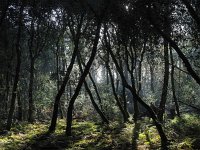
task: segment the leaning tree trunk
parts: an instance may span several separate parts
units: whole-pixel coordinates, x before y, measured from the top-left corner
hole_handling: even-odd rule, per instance
[[[173,57],[172,50],[170,47],[170,51],[171,63],[171,81],[172,91],[173,97],[173,101],[175,104],[177,115],[179,118],[180,116],[180,114],[178,101],[176,95],[175,89],[174,78],[174,62]]]
[[[49,132],[54,132],[56,127],[56,125],[58,114],[58,110],[61,97],[63,94],[65,90],[66,85],[70,77],[71,72],[73,68],[73,66],[75,62],[76,57],[79,49],[79,43],[81,31],[81,29],[83,21],[83,17],[82,15],[81,20],[77,28],[77,32],[74,43],[75,45],[71,60],[71,61],[67,69],[66,76],[65,74],[64,80],[55,98],[53,113],[53,114],[50,127],[49,128]]]
[[[101,118],[103,122],[109,124],[109,121],[108,120],[100,109],[95,101],[91,91],[85,79],[84,84],[85,88],[91,100],[92,104],[94,107],[94,108]],[[79,53],[77,59],[78,60],[78,64],[82,75],[83,71],[80,59],[81,57]]]
[[[191,65],[187,58],[178,46],[175,41],[174,41],[165,33],[158,27],[152,19],[153,18],[148,18],[148,19],[153,26],[156,31],[165,39],[163,40],[166,40],[170,45],[177,53],[179,57],[180,57],[184,64],[187,70],[194,80],[200,85],[200,78],[194,70]]]
[[[99,38],[100,31],[101,27],[101,23],[100,20],[98,20],[96,32],[93,46],[91,55],[89,60],[86,65],[84,70],[79,80],[78,84],[72,97],[69,103],[67,114],[67,120],[66,135],[71,136],[72,117],[72,115],[74,103],[79,93],[83,83],[85,80],[85,79],[89,72],[91,66],[96,55],[98,42]]]
[[[123,71],[122,71],[117,63],[117,61],[112,51],[110,50],[109,49],[112,58],[120,75],[122,79],[122,81],[127,89],[129,89],[132,94],[135,98],[135,100],[141,104],[149,113],[154,122],[155,125],[161,138],[161,141],[162,147],[166,147],[167,149],[167,143],[168,141],[161,124],[159,123],[157,118],[154,112],[151,107],[144,102],[139,96],[136,91],[136,89],[128,84],[123,74]]]
[[[97,96],[100,106],[101,110],[103,110],[102,104],[102,100],[99,93],[98,89],[94,80],[90,72],[89,73],[89,77],[91,81]],[[83,62],[82,64],[85,66],[85,65]]]
[[[11,129],[12,122],[15,106],[16,97],[17,93],[17,89],[19,80],[19,76],[21,64],[21,56],[20,43],[21,37],[22,25],[22,21],[24,6],[23,1],[22,3],[22,7],[21,5],[20,10],[18,24],[17,38],[16,43],[16,54],[17,58],[15,74],[14,82],[12,92],[12,94],[10,108],[7,121],[6,129],[9,130]]]
[[[115,63],[116,68],[120,75],[123,83],[126,88],[129,89],[136,101],[140,103],[149,113],[154,122],[155,125],[161,138],[161,144],[164,149],[167,149],[168,144],[168,140],[163,129],[161,124],[159,123],[158,119],[155,114],[151,107],[144,102],[137,93],[135,88],[129,85],[127,82],[122,70],[121,69],[115,57],[115,56],[112,51],[110,45],[107,40],[105,40],[106,44],[106,47],[112,58],[114,63]]]
[[[97,96],[97,98],[98,98],[101,110],[103,110],[102,104],[102,100],[99,94],[98,88],[97,88],[96,84],[93,79],[91,73],[89,73],[89,77],[92,83]]]
[[[114,81],[111,70],[108,64],[108,62],[105,63],[107,63],[106,66],[107,69],[110,77],[110,80],[113,92],[117,105],[119,108],[119,109],[121,112],[123,116],[124,122],[127,122],[128,120],[128,116],[123,107],[120,101],[120,99],[119,99],[115,90]]]

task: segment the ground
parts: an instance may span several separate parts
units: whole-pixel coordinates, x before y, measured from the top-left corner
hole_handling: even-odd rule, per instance
[[[146,118],[136,124],[130,123],[122,124],[124,123],[114,122],[110,123],[110,125],[105,125],[99,124],[89,121],[85,121],[75,120],[73,123],[73,132],[71,137],[65,137],[65,120],[59,120],[57,127],[56,132],[52,134],[47,133],[49,122],[38,122],[33,124],[29,124],[25,122],[21,123],[16,123],[10,132],[0,135],[0,150],[46,150],[89,150],[108,150],[112,149],[117,150],[123,150],[136,149],[140,150],[153,149],[160,149],[160,138],[157,132],[150,119]],[[166,121],[164,125],[165,131],[170,141],[169,149],[183,149],[187,150],[194,149],[200,149],[200,119],[198,116],[185,114],[180,118],[176,118],[170,121]]]

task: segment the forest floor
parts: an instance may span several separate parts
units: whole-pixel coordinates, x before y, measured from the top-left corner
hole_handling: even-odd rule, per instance
[[[136,149],[140,150],[153,149],[160,149],[160,138],[155,128],[152,124],[151,120],[146,118],[136,124],[128,123],[124,124],[116,122],[110,123],[110,125],[106,125],[96,124],[94,122],[86,121],[75,120],[73,123],[73,132],[71,137],[65,137],[65,120],[59,120],[55,133],[51,134],[47,133],[49,123],[39,123],[29,124],[24,122],[15,124],[11,131],[4,135],[0,135],[0,150],[84,150],[108,150],[112,149],[117,150],[123,150]],[[189,115],[187,114],[182,116],[182,118],[176,118],[165,123],[165,130],[168,137],[170,141],[170,149],[186,149],[184,150],[200,149],[200,117],[193,115]]]

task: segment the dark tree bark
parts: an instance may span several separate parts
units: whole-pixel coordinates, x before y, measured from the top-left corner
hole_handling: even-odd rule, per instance
[[[150,71],[151,81],[151,90],[154,94],[155,93],[154,84],[154,67],[150,64],[149,63],[150,67]]]
[[[60,81],[59,70],[59,46],[60,36],[62,35],[60,35],[56,43],[56,69],[57,83],[57,92],[59,92],[60,86],[59,85]],[[59,111],[61,119],[65,118],[64,117],[62,108],[61,101],[59,103]]]
[[[156,31],[164,38],[177,53],[179,57],[180,57],[184,64],[187,69],[187,70],[195,81],[200,85],[200,78],[194,70],[191,65],[187,58],[183,53],[176,43],[176,42],[172,40],[169,36],[158,27],[152,19],[152,18],[149,17],[148,19],[153,26]]]
[[[97,98],[98,98],[101,110],[103,110],[102,105],[102,100],[99,94],[98,88],[97,88],[96,84],[93,79],[91,73],[89,73],[89,77],[92,83],[97,96]]]
[[[22,2],[22,4],[20,8],[18,24],[17,38],[15,48],[16,48],[16,52],[17,58],[15,74],[13,87],[12,91],[12,95],[11,100],[10,108],[7,121],[6,129],[9,130],[11,129],[13,116],[14,112],[15,106],[16,97],[18,84],[19,80],[19,76],[21,64],[21,53],[20,46],[21,34],[23,23],[22,25],[23,14],[24,6],[24,2]]]
[[[144,58],[144,54],[146,50],[146,42],[145,40],[144,45],[143,50],[142,50],[139,63],[138,68],[138,92],[137,90],[138,94],[139,95],[141,96],[142,84],[142,63]]]
[[[87,92],[91,100],[92,104],[94,107],[94,108],[97,112],[101,118],[104,123],[109,124],[109,121],[108,120],[98,106],[95,101],[91,91],[86,81],[84,81],[84,85]],[[77,58],[79,67],[82,75],[83,71],[80,59],[81,58],[80,53],[79,53]]]
[[[110,51],[111,56],[117,68],[118,72],[119,72],[122,79],[122,82],[124,82],[125,87],[130,90],[132,94],[135,98],[135,100],[141,104],[149,113],[154,122],[155,125],[161,138],[161,141],[162,147],[167,147],[168,141],[163,129],[161,124],[159,123],[157,118],[154,112],[151,108],[151,107],[146,104],[138,95],[135,88],[129,85],[126,80],[124,76],[122,71],[118,65],[114,55],[112,51]]]
[[[78,84],[72,97],[69,103],[67,114],[67,120],[66,135],[71,136],[72,117],[72,115],[74,103],[79,93],[83,83],[85,80],[85,78],[88,74],[91,66],[96,55],[98,42],[100,34],[101,24],[101,22],[98,18],[96,33],[95,32],[95,37],[94,41],[91,55],[89,60],[86,65],[84,70],[79,80]]]
[[[122,92],[123,105],[123,109],[127,117],[127,119],[129,118],[129,114],[127,110],[127,103],[126,90],[125,86],[122,84],[122,90],[123,94]],[[117,89],[116,92],[117,94]],[[127,121],[128,121],[129,120],[127,120]]]
[[[108,71],[110,78],[110,80],[113,92],[117,105],[119,108],[123,116],[124,122],[127,122],[128,121],[128,117],[126,111],[125,113],[126,109],[125,111],[120,101],[120,99],[119,99],[115,90],[114,80],[112,74],[110,67],[108,64],[108,62],[106,62],[106,67]]]
[[[109,42],[107,45],[107,49],[110,54],[121,77],[123,83],[127,89],[129,89],[136,101],[140,103],[149,113],[154,122],[155,125],[161,138],[161,144],[164,150],[165,149],[169,149],[167,148],[168,144],[168,140],[163,129],[161,124],[158,121],[158,119],[155,114],[151,107],[144,102],[139,96],[137,93],[136,89],[127,83],[127,82],[122,70],[121,69],[116,59],[114,54],[111,49],[110,44]],[[109,39],[109,36],[108,37]]]
[[[30,58],[30,72],[29,85],[28,96],[29,100],[29,104],[28,117],[28,122],[33,123],[34,121],[34,107],[33,94],[33,90],[34,74],[34,68],[35,60],[31,55]]]
[[[135,55],[132,48],[132,46],[130,43],[130,53],[128,52],[127,45],[125,50],[126,63],[127,69],[131,77],[131,81],[132,87],[135,87],[136,83],[135,85],[134,69],[137,77],[137,73],[135,69],[136,67],[136,59],[137,57],[136,52],[135,50]],[[137,123],[139,112],[138,102],[134,100],[133,102],[134,106],[134,113],[133,118],[135,123]],[[131,61],[131,66],[129,66],[129,56]],[[125,90],[125,86],[122,81],[123,87],[124,91]]]
[[[79,24],[78,25],[77,29],[77,33],[75,37],[74,44],[75,45],[71,60],[71,61],[67,69],[67,71],[64,78],[63,82],[56,96],[54,104],[53,114],[50,127],[49,128],[49,132],[54,132],[56,127],[56,125],[58,114],[58,109],[61,97],[63,94],[65,90],[66,85],[70,77],[71,72],[73,68],[73,66],[75,62],[76,57],[78,53],[79,46],[79,42],[81,31],[82,24],[83,22],[83,17],[85,16],[82,16]]]
[[[21,121],[23,120],[23,113],[22,102],[20,94],[20,91],[18,90],[17,96],[18,110],[18,120]]]
[[[173,57],[172,50],[170,47],[170,51],[171,65],[172,63],[171,68],[171,81],[172,91],[173,97],[173,101],[175,104],[177,115],[179,118],[180,116],[180,114],[178,101],[176,95],[175,89],[174,78],[174,62]]]
[[[160,122],[163,122],[163,116],[165,112],[165,107],[167,99],[168,88],[169,76],[169,58],[168,47],[168,43],[165,39],[164,44],[164,65],[165,63],[164,72],[164,78],[162,92],[160,103],[159,105],[158,118]]]
[[[102,108],[102,100],[101,97],[100,98],[99,92],[95,82],[90,72],[89,72],[89,77],[91,81],[95,91],[95,92],[99,101],[100,106],[101,110],[103,110],[103,108]],[[85,67],[85,64],[83,62],[82,63],[84,66]],[[81,60],[82,61],[82,60]]]

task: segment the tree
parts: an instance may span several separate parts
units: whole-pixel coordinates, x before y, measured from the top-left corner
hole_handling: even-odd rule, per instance
[[[21,55],[20,44],[22,28],[23,24],[22,23],[23,15],[24,5],[24,1],[22,1],[22,3],[20,7],[19,14],[18,25],[17,38],[15,47],[17,56],[17,62],[15,70],[15,76],[13,85],[11,101],[10,108],[7,120],[7,124],[6,129],[9,130],[11,129],[12,122],[14,110],[15,108],[15,103],[17,92],[18,84],[19,80],[19,76],[21,63]]]

